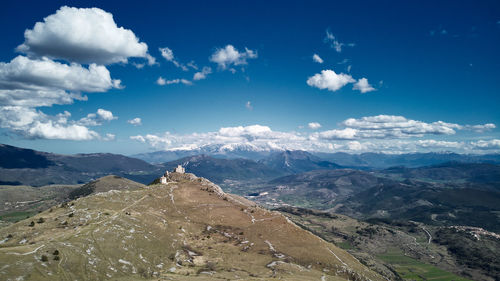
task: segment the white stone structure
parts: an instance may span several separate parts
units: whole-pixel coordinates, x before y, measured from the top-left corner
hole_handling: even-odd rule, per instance
[[[160,183],[163,184],[167,184],[167,178],[164,176],[163,175],[160,179]]]
[[[174,170],[174,172],[184,174],[185,172],[185,168],[180,165],[178,165]]]
[[[164,175],[161,177],[160,178],[160,183],[163,184],[167,184],[167,182],[170,176],[170,174],[167,170]]]

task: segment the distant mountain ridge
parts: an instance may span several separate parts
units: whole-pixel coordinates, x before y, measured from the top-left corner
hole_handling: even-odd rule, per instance
[[[241,158],[255,160],[259,160],[268,156],[275,152],[281,151],[283,150],[271,150],[273,149],[265,150],[251,145],[239,144],[237,145],[208,145],[194,149],[181,149],[143,153],[137,154],[131,156],[145,161],[151,163],[162,163],[171,161],[186,157],[198,155],[207,155],[216,158],[230,159]]]
[[[232,180],[254,180],[258,179],[263,180],[275,178],[287,174],[284,171],[271,168],[261,163],[248,159],[244,159],[240,158],[236,159],[226,159],[216,158],[205,155],[199,155],[195,156],[187,157],[173,161],[160,164],[166,170],[171,170],[178,165],[182,165],[188,171],[217,183],[220,183],[227,179]]]
[[[324,161],[328,161],[344,167],[383,169],[396,166],[416,167],[434,165],[453,161],[469,163],[500,163],[500,154],[487,154],[483,155],[461,154],[446,152],[413,153],[397,154],[371,153],[352,154],[343,152],[328,153],[319,152],[306,152],[319,158]],[[137,154],[131,156],[154,164],[167,162],[190,156],[193,156],[202,154],[217,158],[229,159],[242,158],[260,161],[273,155],[286,152],[288,150],[280,149],[272,149],[264,150],[243,145],[235,146],[210,145],[195,149],[191,149],[160,151]]]
[[[500,187],[500,166],[498,165],[487,163],[465,163],[453,161],[435,165],[415,168],[398,167],[394,167],[383,170],[380,172],[387,174],[400,176],[408,179],[415,178],[437,180],[442,181],[465,180],[475,183],[499,183]]]
[[[300,173],[314,170],[325,169],[338,169],[343,167],[332,162],[326,161],[308,152],[302,151],[293,151],[285,150],[287,151],[279,152],[275,153],[266,158],[259,160],[259,162],[271,168],[284,171],[290,174]]]
[[[0,145],[0,165],[0,184],[42,186],[52,184],[78,184],[83,183],[108,175],[113,174],[129,178],[143,183],[147,183],[160,173],[161,169],[142,160],[117,154],[101,153],[65,155],[42,152],[5,145]]]
[[[350,167],[365,167],[377,169],[383,169],[396,166],[403,166],[412,168],[417,167],[435,165],[450,162],[477,163],[493,163],[500,164],[500,154],[487,154],[483,155],[461,154],[445,152],[414,153],[400,154],[368,153],[354,154],[340,152],[336,153],[312,153],[315,155],[323,159],[334,162],[340,165]]]

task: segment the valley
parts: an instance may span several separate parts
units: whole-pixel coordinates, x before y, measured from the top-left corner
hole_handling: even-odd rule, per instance
[[[409,167],[394,167],[381,169],[344,167],[305,152],[286,151],[258,160],[238,158],[217,158],[207,155],[190,156],[159,164],[149,164],[137,159],[127,165],[127,157],[94,154],[83,157],[90,161],[98,161],[102,172],[88,173],[89,168],[81,168],[67,159],[55,165],[92,180],[85,184],[73,184],[74,180],[53,179],[71,184],[35,186],[5,185],[0,187],[0,229],[17,229],[32,234],[18,240],[36,244],[47,239],[43,235],[35,239],[41,232],[33,232],[34,227],[50,226],[46,231],[66,233],[60,237],[79,237],[81,232],[107,239],[102,229],[95,232],[94,226],[110,220],[122,225],[131,225],[132,221],[121,221],[120,212],[132,214],[128,209],[144,212],[139,206],[149,198],[127,195],[146,192],[150,196],[159,174],[180,165],[200,178],[181,178],[178,183],[201,182],[225,193],[223,201],[233,199],[244,205],[243,209],[252,224],[274,218],[258,218],[252,211],[280,212],[300,227],[343,249],[372,270],[391,280],[494,280],[500,271],[500,266],[495,263],[500,243],[499,232],[500,166],[490,163],[442,162],[431,166]],[[34,151],[23,151],[16,167],[4,165],[3,174],[16,174],[19,170],[44,172],[55,164],[45,163],[27,168],[26,163],[41,155],[52,161],[59,158]],[[123,278],[139,271],[148,278],[169,275],[150,264],[140,267],[118,262],[144,263],[140,257],[136,262],[130,257],[110,264],[114,270],[121,264]],[[199,238],[208,244],[199,247],[206,248],[220,240],[208,240],[200,227],[194,227],[196,234],[191,236],[189,246]],[[180,279],[195,275],[202,279],[201,269],[188,270],[177,268]],[[77,202],[87,202],[88,198],[102,201],[102,205],[90,205],[74,213]],[[161,196],[172,204],[176,202],[175,189],[169,189]],[[105,278],[104,269],[94,267],[93,272],[77,273]],[[203,200],[199,202],[191,201],[191,210],[213,206]],[[120,207],[106,208],[108,199],[117,204],[122,200]],[[3,239],[5,246],[15,236],[9,232]],[[119,176],[111,175],[113,167],[121,167]],[[146,212],[151,212],[163,203],[156,202]],[[182,233],[187,233],[187,226],[176,225]],[[155,212],[140,219],[163,216]],[[186,235],[176,231],[168,234],[172,237]],[[111,244],[118,245],[123,242],[110,237]],[[155,260],[169,253],[153,253]],[[66,210],[67,219],[63,219],[58,210]],[[169,215],[177,209],[164,206]],[[152,227],[148,221],[146,225],[136,224],[137,227],[148,228]],[[193,217],[183,216],[188,223],[193,222]],[[298,273],[294,273],[284,279],[296,278]],[[116,192],[122,196],[119,200],[113,197]],[[181,224],[182,217],[176,217],[175,222]],[[74,261],[91,258],[84,255]],[[203,177],[219,185],[222,189],[207,181]],[[232,220],[226,227],[234,227]],[[276,264],[281,265],[282,259],[277,259]],[[122,204],[137,201],[130,206]],[[155,241],[168,241],[157,237]],[[108,269],[105,274],[114,276]],[[120,254],[128,256],[125,249]],[[132,181],[139,178],[143,183]],[[216,223],[209,228],[217,229]],[[298,268],[305,265],[290,265]],[[172,220],[164,216],[161,220]],[[270,276],[258,275],[264,279]],[[27,229],[19,228],[20,223]]]

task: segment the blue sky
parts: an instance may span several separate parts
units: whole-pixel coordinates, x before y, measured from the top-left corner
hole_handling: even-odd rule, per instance
[[[491,153],[500,151],[500,99],[498,82],[500,77],[500,4],[496,1],[349,1],[261,1],[254,3],[234,1],[160,1],[102,1],[50,1],[27,3],[3,1],[0,13],[0,62],[0,143],[60,153],[110,152],[127,154],[184,147],[195,148],[205,145],[250,146],[256,149],[301,149],[332,152],[344,151],[357,153],[367,151],[398,152],[429,151],[452,151],[470,153]],[[102,15],[112,15],[111,26],[98,27]],[[205,79],[194,80],[194,74],[204,67],[208,70]],[[123,39],[120,27],[130,31],[136,38]],[[167,48],[173,52],[173,57],[163,57],[159,48]],[[100,10],[63,8],[63,6],[82,8],[96,7]],[[41,27],[38,33],[32,30],[38,21]],[[141,118],[140,124],[129,124],[135,118]],[[321,58],[322,63],[313,60],[314,53]],[[60,68],[71,73],[61,77]],[[90,71],[92,63],[99,71]],[[165,85],[157,84],[161,76]],[[69,71],[65,66],[75,66]]]

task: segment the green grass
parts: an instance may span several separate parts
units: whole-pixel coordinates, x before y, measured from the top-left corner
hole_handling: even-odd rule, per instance
[[[398,274],[405,280],[424,280],[447,281],[470,281],[470,280],[445,271],[438,268],[432,265],[423,263],[417,260],[407,256],[397,251],[393,251],[386,254],[377,256],[382,260],[393,265]]]
[[[345,250],[354,249],[356,248],[348,242],[347,241],[343,241],[345,242],[336,243],[337,246]]]
[[[22,212],[13,212],[5,214],[0,216],[0,220],[6,221],[9,222],[17,222],[21,220],[25,219],[34,215],[38,212],[34,211],[24,211]]]

